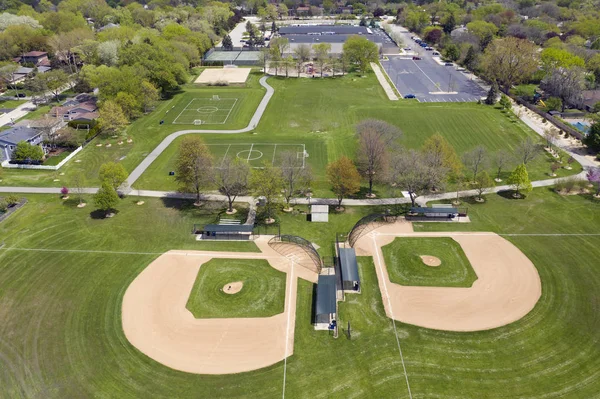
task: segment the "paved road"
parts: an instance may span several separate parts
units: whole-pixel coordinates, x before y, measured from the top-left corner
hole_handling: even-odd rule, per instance
[[[403,48],[409,47],[413,50],[406,55],[388,56],[389,61],[382,61],[382,65],[385,69],[401,95],[414,94],[419,102],[461,102],[476,101],[485,96],[486,92],[471,75],[458,69],[456,65],[446,66],[440,61],[440,57],[433,56],[433,51],[426,51],[410,38],[411,34],[405,29],[400,29],[395,31],[403,37]],[[413,53],[419,55],[422,59],[416,61],[412,59]]]
[[[22,104],[10,112],[2,115],[0,115],[0,126],[4,126],[8,124],[12,123],[25,116],[30,112],[38,108],[31,100],[27,102]],[[60,93],[70,88],[69,83],[60,89]],[[49,92],[45,94],[50,97],[54,97],[54,93]]]
[[[131,187],[144,172],[165,149],[177,138],[186,134],[205,134],[209,133],[220,134],[237,134],[251,131],[256,128],[265,111],[268,104],[274,93],[274,89],[267,83],[268,76],[264,76],[258,82],[266,89],[266,93],[257,108],[250,122],[245,128],[234,130],[182,130],[171,134],[164,139],[130,174],[126,182],[127,187]]]

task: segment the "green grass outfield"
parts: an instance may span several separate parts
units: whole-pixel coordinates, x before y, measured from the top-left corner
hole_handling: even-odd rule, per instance
[[[146,198],[144,206],[135,206],[136,197],[123,200],[115,217],[107,220],[91,219],[89,207],[81,209],[54,196],[28,196],[29,203],[0,224],[0,308],[0,352],[3,358],[0,376],[0,396],[15,398],[44,397],[111,397],[128,398],[243,397],[282,398],[284,362],[254,372],[219,376],[195,375],[172,370],[146,357],[129,344],[121,329],[121,301],[128,284],[160,253],[172,248],[207,249],[204,243],[194,241],[188,232],[192,222],[211,219],[206,210]],[[500,232],[524,252],[538,268],[542,282],[542,297],[531,313],[513,324],[488,331],[468,333],[436,331],[395,322],[413,398],[596,398],[600,389],[600,298],[597,293],[600,282],[600,236],[587,234],[600,234],[600,205],[587,196],[560,197],[547,189],[535,189],[526,200],[512,200],[499,195],[489,195],[486,203],[469,205],[470,224],[425,223],[415,225],[417,230],[475,230]],[[340,304],[340,326],[345,329],[350,320],[353,339],[334,339],[325,332],[315,332],[310,324],[314,285],[305,281],[299,281],[294,353],[287,361],[286,394],[288,398],[319,397],[408,398],[408,394],[393,323],[385,315],[371,258],[359,258],[363,294],[347,296],[347,302]],[[295,234],[313,233],[306,237],[324,248],[369,209],[350,209],[344,219],[336,217],[334,223],[314,225],[298,219],[280,217]],[[210,249],[252,249],[250,243],[228,243],[218,247],[211,241]],[[568,236],[552,234],[581,234]]]
[[[407,286],[461,287],[471,287],[477,276],[460,245],[450,237],[404,237],[394,239],[393,242],[382,247],[386,267],[391,282]],[[434,267],[425,265],[420,257],[424,255],[435,256],[441,260],[441,265]]]
[[[309,155],[306,161],[316,175],[312,189],[317,197],[333,197],[326,179],[325,168],[327,164],[343,155],[354,157],[356,149],[355,126],[359,121],[369,118],[381,119],[398,126],[404,134],[400,144],[409,148],[419,148],[427,138],[436,133],[443,135],[454,147],[459,155],[482,143],[491,154],[501,148],[512,152],[524,137],[531,137],[541,142],[541,138],[513,115],[504,113],[497,108],[471,103],[419,103],[412,101],[391,102],[387,99],[374,75],[370,74],[365,78],[350,75],[333,79],[300,79],[270,78],[268,82],[276,91],[254,134],[224,135],[207,134],[202,136],[207,144],[242,145],[252,143],[256,145],[273,143],[304,145]],[[169,177],[168,172],[174,169],[179,138],[157,158],[136,183],[135,187],[140,189],[173,190],[177,188],[174,177]],[[528,166],[531,180],[549,179],[550,165],[555,161],[545,154],[541,155]],[[582,168],[578,165],[572,170],[559,169],[558,177],[580,172]],[[395,195],[388,187],[377,186],[376,191],[379,196]],[[511,171],[507,169],[501,176],[505,180]],[[216,159],[221,153],[215,153]]]
[[[283,312],[285,303],[286,279],[286,274],[271,267],[266,260],[254,259],[212,259],[201,266],[186,306],[196,318],[269,317]],[[229,294],[223,291],[223,286],[233,282],[242,282],[243,286],[240,292],[233,294]]]

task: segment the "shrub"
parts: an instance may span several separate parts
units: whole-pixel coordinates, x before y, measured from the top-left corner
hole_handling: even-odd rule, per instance
[[[0,212],[4,213],[5,212],[8,210],[8,204],[6,200],[4,199],[0,199]]]
[[[15,195],[10,195],[6,197],[5,200],[7,202],[8,206],[13,206],[19,203],[19,198]]]

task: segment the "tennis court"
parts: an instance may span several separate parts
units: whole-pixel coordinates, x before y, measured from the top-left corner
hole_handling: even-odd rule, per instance
[[[222,98],[216,94],[211,97],[203,98],[195,98],[191,100],[175,119],[172,123],[175,124],[201,125],[208,124],[225,124],[227,121],[231,112],[237,103],[238,98]]]
[[[265,163],[275,166],[281,166],[281,158],[284,153],[289,152],[295,153],[298,160],[298,166],[304,169],[308,155],[305,149],[305,144],[250,143],[243,143],[239,144],[209,144],[208,146],[214,158],[217,169],[226,158],[240,159],[247,162],[251,167],[256,168],[264,167]]]

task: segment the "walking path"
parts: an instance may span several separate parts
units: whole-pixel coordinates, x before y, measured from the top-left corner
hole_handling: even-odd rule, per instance
[[[380,84],[384,90],[389,100],[393,101],[397,101],[399,99],[395,93],[391,86],[385,77],[383,72],[382,72],[380,67],[376,63],[372,62],[370,64]]]
[[[164,139],[130,174],[126,182],[127,186],[131,187],[144,172],[176,138],[186,134],[205,134],[209,133],[220,134],[235,134],[249,132],[255,129],[263,115],[270,100],[274,93],[274,89],[266,82],[269,77],[265,76],[258,81],[266,89],[266,93],[257,108],[250,122],[245,128],[234,130],[182,130],[171,134]]]

